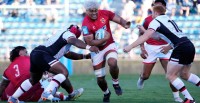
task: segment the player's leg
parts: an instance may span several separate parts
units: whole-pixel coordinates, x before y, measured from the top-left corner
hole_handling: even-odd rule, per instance
[[[184,101],[180,98],[179,93],[179,91],[169,82],[170,87],[172,91],[174,99],[176,102],[182,102]],[[160,58],[160,62],[165,72],[166,75],[167,69],[167,65],[169,60],[167,59],[162,58],[161,60]]]
[[[118,95],[122,95],[122,90],[119,84],[119,79],[118,81],[119,73],[119,68],[117,64],[117,55],[116,51],[110,51],[112,52],[107,52],[106,55],[106,59],[109,67],[109,71],[111,75],[112,79],[113,86],[115,90],[115,93]]]
[[[100,88],[102,91],[104,95],[103,100],[103,102],[108,102],[110,101],[110,97],[111,93],[109,89],[108,88],[107,82],[105,78],[106,74],[105,61],[103,58],[104,58],[104,53],[105,52],[101,51],[97,54],[95,53],[91,53],[91,57],[94,71],[94,73],[97,79],[97,83]]]
[[[151,63],[144,63],[143,61],[143,68],[141,72],[140,76],[137,82],[137,88],[139,89],[143,89],[144,85],[144,81],[148,79],[149,78],[153,68],[155,64],[155,62]]]
[[[78,98],[78,97],[82,95],[83,91],[83,90],[80,91],[74,90],[72,85],[68,77],[68,73],[69,74],[67,69],[63,64],[58,61],[56,62],[58,63],[56,63],[52,66],[51,67],[49,70],[49,72],[54,73],[52,74],[56,74],[53,78],[50,83],[44,91],[45,92],[53,91],[54,89],[59,87],[61,84],[61,87],[67,91],[69,95],[68,98],[69,96],[68,100],[74,100]]]
[[[181,70],[180,74],[181,78],[197,86],[198,87],[200,87],[200,79],[196,74],[190,73],[190,71],[191,65],[185,65],[183,69]]]
[[[26,92],[32,88],[33,86],[34,85],[39,82],[40,78],[42,77],[42,73],[32,73],[31,71],[31,75],[30,79],[28,79],[23,82],[22,83],[20,86],[10,98],[9,96],[8,102],[11,102],[16,103],[16,102],[21,95],[25,93],[23,92]]]
[[[177,62],[173,61],[169,61],[167,66],[167,70],[166,77],[176,89],[180,91],[184,96],[186,98],[190,100],[193,100],[192,96],[190,94],[186,88],[184,84],[180,78],[178,78],[178,74],[181,70],[182,68],[183,70],[184,65],[180,64]]]
[[[107,82],[105,78],[106,75],[105,62],[104,60],[101,65],[100,63],[98,66],[94,66],[94,71],[95,75],[97,78],[97,83],[99,87],[100,87],[103,92],[104,95],[103,102],[109,102],[110,101],[110,97],[111,93],[109,89],[108,88]]]

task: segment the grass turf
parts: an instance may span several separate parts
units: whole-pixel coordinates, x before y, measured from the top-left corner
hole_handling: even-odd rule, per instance
[[[120,78],[120,84],[123,90],[123,94],[122,96],[118,96],[116,95],[112,86],[112,83],[110,75],[107,75],[106,79],[107,79],[108,84],[110,91],[111,89],[112,95],[111,93],[110,103],[175,103],[172,94],[171,90],[170,90],[168,81],[166,80],[164,75],[151,75],[150,79],[146,81],[145,80],[145,85],[143,90],[138,90],[136,84],[138,79],[138,75],[128,74],[121,74],[119,80]],[[100,89],[96,83],[96,80],[94,75],[73,75],[69,77],[75,89],[77,89],[81,87],[83,87],[85,91],[84,92],[82,96],[75,101],[69,101],[66,103],[102,103],[102,100],[103,94]],[[197,87],[187,82],[185,82],[187,88],[191,94],[195,99],[197,103],[200,102],[200,88]],[[63,89],[59,89],[59,91],[64,91],[65,95],[66,93]],[[183,98],[182,94],[180,94],[182,98]],[[5,103],[7,102],[2,102]]]

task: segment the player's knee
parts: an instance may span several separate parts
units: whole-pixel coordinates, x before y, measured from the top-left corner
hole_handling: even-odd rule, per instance
[[[102,68],[94,71],[94,73],[97,78],[103,77],[107,74],[106,73],[105,67]]]
[[[188,77],[188,73],[180,73],[180,77],[185,80],[188,80],[189,76]]]
[[[108,63],[109,67],[114,68],[118,67],[117,66],[117,60],[113,58],[110,58],[108,61]]]
[[[59,74],[62,74],[66,77],[70,76],[69,75],[68,70],[64,70]]]
[[[105,76],[101,77],[97,77],[97,83],[99,84],[100,82],[100,84],[104,82],[105,80]]]
[[[166,79],[171,80],[172,77],[173,76],[168,73],[166,73]]]

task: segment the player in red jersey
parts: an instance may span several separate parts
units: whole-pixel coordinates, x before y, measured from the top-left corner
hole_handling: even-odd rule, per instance
[[[144,64],[139,78],[137,84],[138,89],[143,89],[144,85],[144,81],[148,79],[155,64],[157,60],[158,59],[159,59],[162,66],[166,74],[166,72],[167,64],[169,59],[171,55],[171,53],[170,49],[172,49],[172,48],[168,43],[168,42],[160,38],[158,38],[154,37],[156,38],[150,38],[147,40],[145,46],[144,43],[140,45],[141,49],[141,56],[144,60],[143,63]],[[178,90],[170,83],[171,90],[173,91],[173,95],[176,102],[180,102],[184,101],[180,98]],[[151,21],[153,20],[152,15],[149,15],[149,16],[145,18],[143,25],[144,28],[147,29]],[[154,0],[156,1],[152,4],[155,5],[161,5],[166,7],[166,2],[163,0]],[[142,33],[144,32],[140,31],[140,35],[144,34]],[[160,52],[163,51],[165,52]]]
[[[10,55],[10,59],[11,63],[8,67],[4,72],[3,77],[3,79],[0,85],[0,96],[1,100],[8,100],[9,97],[13,95],[14,91],[15,92],[22,82],[29,78],[30,78],[30,58],[27,53],[26,48],[22,46],[17,46],[11,51]],[[30,90],[26,92],[22,95],[19,98],[20,101],[28,101],[35,102],[39,100],[44,90],[50,82],[47,75],[45,75],[45,78],[35,85]],[[69,52],[64,55],[69,58],[78,60],[79,59],[89,59],[90,57],[90,55],[89,54],[85,55],[81,54],[77,54],[72,52]],[[56,92],[54,96],[58,97],[61,100],[67,100],[68,98],[64,94],[60,92]],[[44,79],[48,79],[49,80],[44,80]]]
[[[122,95],[122,90],[119,84],[118,77],[119,73],[119,69],[117,63],[117,48],[114,42],[110,28],[110,23],[108,22],[112,21],[122,26],[127,29],[128,28],[130,27],[130,22],[127,21],[122,18],[116,14],[110,11],[106,10],[99,10],[98,7],[99,6],[97,2],[93,0],[89,0],[85,2],[86,15],[82,23],[82,28],[84,39],[87,44],[91,46],[98,46],[98,47],[100,50],[101,51],[97,54],[92,52],[91,55],[91,57],[93,65],[94,72],[97,78],[97,83],[98,85],[104,93],[104,94],[103,102],[109,102],[111,93],[109,89],[108,88],[107,83],[105,79],[106,71],[105,66],[107,60],[108,65],[110,69],[109,70],[112,77],[113,86],[117,95]],[[105,33],[105,37],[103,39],[99,39],[99,40],[94,39],[95,35],[95,33],[100,29],[104,29]]]
[[[9,96],[11,96],[20,85],[23,81],[30,77],[29,68],[30,70],[30,57],[28,56],[26,48],[22,46],[17,46],[11,51],[10,55],[10,59],[11,63],[8,67],[4,72],[2,78],[3,76],[3,79],[0,86],[0,94],[1,100],[7,100]],[[40,83],[38,83],[33,89],[29,91],[25,94],[20,97],[19,99],[24,101],[28,100],[33,101],[38,101],[38,100],[40,97],[40,95],[35,95],[35,93],[40,94],[43,92],[43,87],[42,89]]]

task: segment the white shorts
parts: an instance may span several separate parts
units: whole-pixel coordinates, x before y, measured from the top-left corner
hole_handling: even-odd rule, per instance
[[[104,49],[102,50],[97,54],[93,52],[91,52],[91,57],[93,66],[96,66],[104,62],[104,61],[110,59],[108,58],[113,58],[117,59],[117,47],[115,43],[113,43],[111,44]]]
[[[165,46],[169,44],[163,45],[153,45],[145,44],[145,50],[146,50],[148,54],[147,58],[143,60],[143,63],[155,63],[157,60],[157,58],[165,60],[169,60],[170,57],[172,52],[171,50],[166,54],[160,52],[160,48],[163,46]]]

